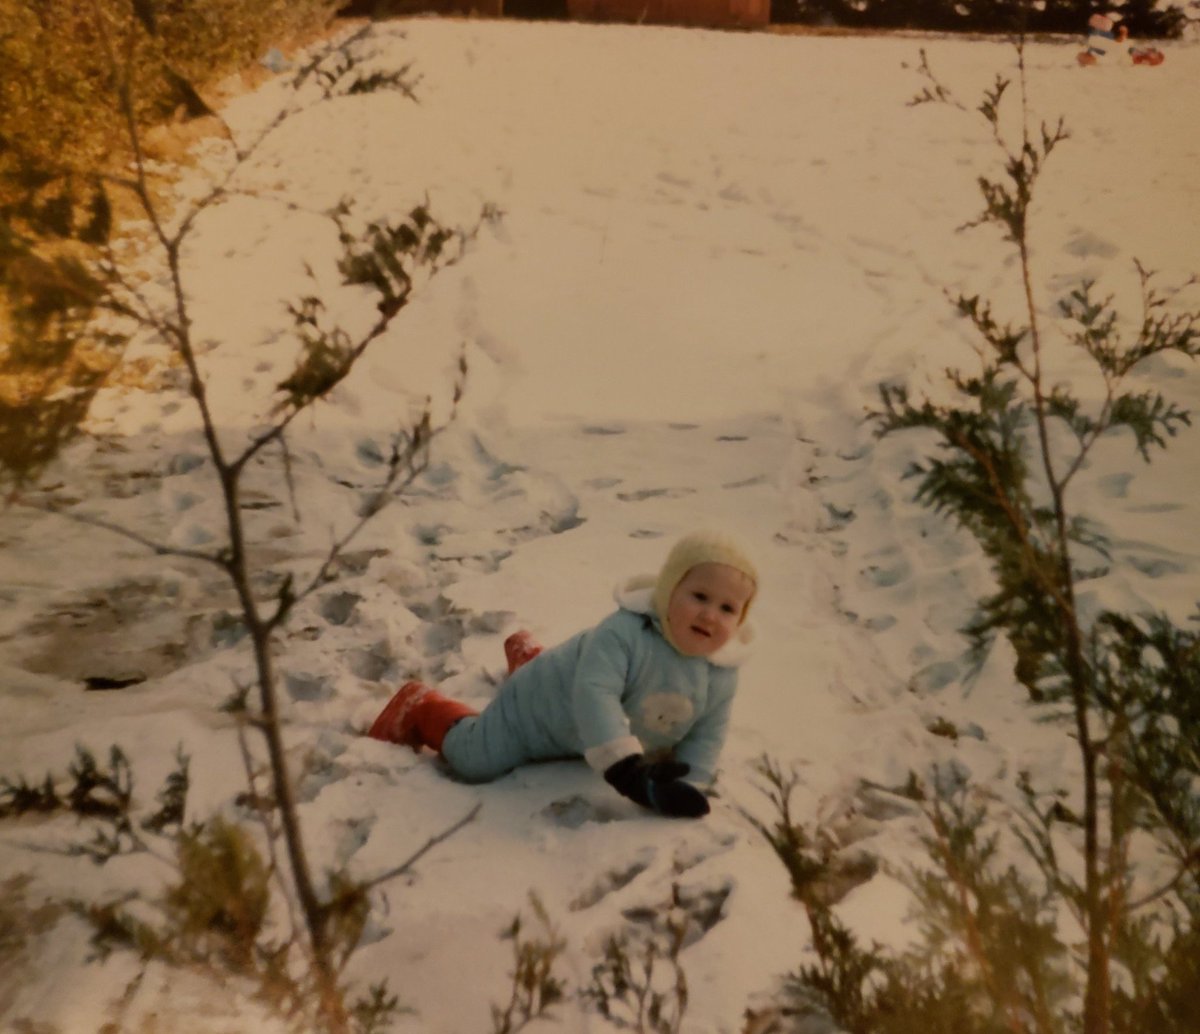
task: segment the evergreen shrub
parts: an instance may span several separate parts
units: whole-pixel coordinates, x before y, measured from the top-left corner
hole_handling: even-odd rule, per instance
[[[1073,746],[1074,762],[1055,779],[1018,772],[1013,788],[979,788],[960,770],[916,774],[912,783],[925,819],[921,839],[929,863],[901,873],[913,893],[920,940],[904,953],[862,943],[807,888],[822,862],[816,835],[794,829],[784,793],[774,795],[779,822],[760,826],[786,865],[810,919],[815,959],[794,974],[783,997],[790,1015],[824,1014],[851,1034],[945,1031],[949,1034],[1173,1034],[1200,1029],[1200,1000],[1194,992],[1200,885],[1200,632],[1161,612],[1124,613],[1083,598],[1086,586],[1109,571],[1114,552],[1100,515],[1077,509],[1076,480],[1099,456],[1150,459],[1190,425],[1190,414],[1157,390],[1154,370],[1200,358],[1200,311],[1188,304],[1197,279],[1164,289],[1157,275],[1136,263],[1141,310],[1130,318],[1086,281],[1061,298],[1055,324],[1044,318],[1029,241],[1031,206],[1047,163],[1069,135],[1063,125],[1028,125],[1023,38],[1017,38],[1018,83],[999,77],[974,110],[986,120],[999,153],[998,172],[978,178],[984,211],[966,228],[991,227],[1012,251],[1024,312],[1007,323],[988,299],[961,294],[952,301],[977,338],[975,368],[947,370],[947,391],[919,398],[902,383],[883,384],[873,425],[880,437],[918,432],[926,453],[903,473],[916,483],[916,499],[973,538],[989,561],[995,587],[963,629],[971,651],[981,661],[998,637],[1006,637],[1016,656],[1012,679],[1042,720],[1062,725]],[[913,103],[959,104],[922,59],[925,87]],[[1084,361],[1092,373],[1055,379],[1066,353]],[[1006,132],[1001,110],[1019,104],[1017,138]]]

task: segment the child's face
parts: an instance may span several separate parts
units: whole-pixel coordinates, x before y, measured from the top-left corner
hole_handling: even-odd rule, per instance
[[[738,627],[745,608],[754,592],[754,584],[749,577],[734,567],[718,563],[702,563],[690,569],[671,594],[666,620],[672,640],[680,651],[690,656],[709,657],[725,645]]]

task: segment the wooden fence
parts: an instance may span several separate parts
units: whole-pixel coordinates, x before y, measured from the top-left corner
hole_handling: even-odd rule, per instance
[[[770,19],[770,0],[567,0],[567,10],[569,18],[584,21],[613,21],[696,26],[753,28],[766,26]]]
[[[770,20],[770,0],[348,0],[338,13],[344,16],[367,17],[400,17],[427,12],[488,17],[565,18],[581,21],[603,21],[708,27],[759,28],[767,26]]]

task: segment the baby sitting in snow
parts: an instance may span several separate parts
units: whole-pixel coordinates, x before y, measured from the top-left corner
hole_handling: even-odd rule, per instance
[[[367,733],[378,740],[437,750],[457,776],[472,781],[489,781],[522,764],[538,760],[581,756],[622,795],[649,809],[674,817],[700,817],[710,810],[703,788],[711,784],[727,729],[740,664],[752,635],[744,620],[758,588],[756,568],[735,542],[720,533],[696,532],[676,542],[657,576],[636,577],[617,590],[618,609],[601,623],[544,652],[525,632],[515,633],[504,642],[510,675],[481,714],[419,682],[408,681],[387,704]]]

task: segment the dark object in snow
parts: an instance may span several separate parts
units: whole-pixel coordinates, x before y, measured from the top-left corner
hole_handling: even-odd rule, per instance
[[[560,826],[570,829],[579,829],[588,822],[605,823],[622,820],[626,815],[619,804],[610,805],[606,802],[595,801],[583,795],[576,794],[569,797],[554,800],[542,810],[542,815]]]
[[[132,673],[127,675],[115,676],[107,676],[99,675],[84,677],[85,691],[104,691],[121,689],[147,681],[144,674]]]

